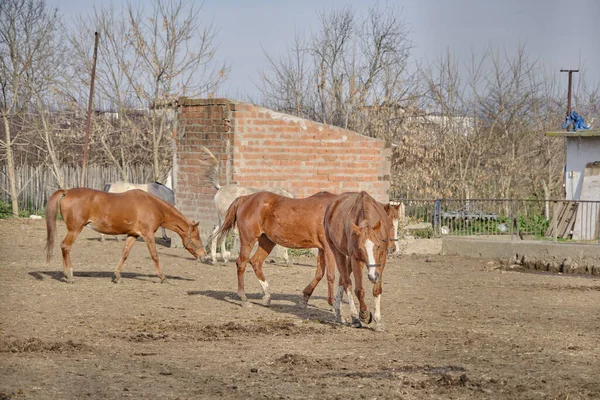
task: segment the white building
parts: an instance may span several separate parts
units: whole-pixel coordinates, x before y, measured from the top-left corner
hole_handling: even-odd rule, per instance
[[[579,201],[577,200],[594,201],[597,203],[582,202],[578,207],[575,225],[573,231],[573,238],[581,240],[593,240],[598,238],[597,233],[600,208],[600,130],[581,130],[573,132],[548,132],[545,136],[566,137],[566,162],[564,179],[566,192],[566,200]]]

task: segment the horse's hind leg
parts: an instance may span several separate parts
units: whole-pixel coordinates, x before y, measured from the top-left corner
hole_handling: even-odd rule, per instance
[[[119,283],[121,279],[121,270],[129,254],[131,249],[135,243],[137,238],[134,236],[127,236],[124,248],[122,252],[122,256],[116,269],[113,276],[112,282]]]
[[[282,257],[286,264],[286,266],[290,266],[289,249],[282,246],[280,246],[282,253]]]
[[[168,235],[167,237],[166,229],[163,227],[161,227],[162,233],[162,239],[166,241],[170,240],[169,239]]]
[[[258,279],[262,289],[263,293],[263,305],[268,306],[270,305],[271,295],[269,290],[269,286],[264,276],[262,269],[262,265],[265,259],[271,252],[276,244],[263,234],[258,241],[258,247],[251,260],[250,261],[256,276]]]
[[[318,250],[316,269],[315,275],[311,282],[307,285],[303,291],[303,295],[302,306],[306,307],[309,299],[314,291],[316,287],[322,278],[324,274],[325,262],[325,258],[324,251],[321,249]],[[328,298],[331,306],[334,302]]]
[[[237,272],[238,288],[237,293],[242,303],[243,308],[251,305],[248,300],[245,293],[244,286],[244,274],[246,269],[246,265],[248,261],[250,253],[257,239],[255,239],[245,243],[242,241],[240,248],[240,252],[237,261],[236,259]]]
[[[64,271],[63,271],[66,282],[73,283],[73,268],[70,256],[70,253],[72,245],[81,231],[79,228],[79,231],[75,230],[69,230],[63,241],[61,243],[61,247],[63,259],[63,265]]]
[[[157,275],[160,279],[161,283],[165,281],[166,277],[162,272],[159,261],[155,243],[153,233],[149,234],[143,235],[144,240],[145,240],[152,259],[154,262]],[[128,238],[127,240],[129,240],[129,236]]]
[[[217,259],[216,255],[217,245],[217,238],[215,235],[215,234],[218,230],[220,226],[221,225],[217,225],[214,230],[213,232],[213,236],[211,242],[211,253],[212,263],[215,264]],[[221,248],[223,252],[223,248],[221,246]]]

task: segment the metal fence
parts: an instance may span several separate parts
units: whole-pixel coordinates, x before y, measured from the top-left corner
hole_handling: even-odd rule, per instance
[[[407,230],[413,234],[422,237],[460,236],[476,238],[494,238],[511,240],[528,239],[591,243],[600,244],[599,234],[600,220],[600,201],[532,200],[508,199],[445,199],[425,200],[393,199],[403,202],[406,208]]]

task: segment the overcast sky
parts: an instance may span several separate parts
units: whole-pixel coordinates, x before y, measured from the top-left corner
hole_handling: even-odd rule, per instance
[[[594,85],[600,83],[600,0],[432,0],[405,0],[388,2],[401,7],[405,21],[410,30],[410,39],[415,46],[412,52],[413,61],[432,61],[447,51],[465,59],[473,52],[481,54],[488,45],[511,52],[521,44],[525,44],[529,55],[540,60],[549,70],[570,69],[581,69],[585,71],[588,82]],[[316,28],[317,12],[348,6],[359,12],[367,10],[375,2],[364,0],[204,0],[201,14],[219,28],[217,58],[229,60],[232,67],[231,75],[219,95],[245,100],[246,94],[256,99],[257,91],[253,82],[258,82],[258,71],[267,65],[262,47],[275,57],[284,53],[293,40],[295,31],[309,33]],[[121,3],[108,0],[48,0],[49,6],[58,8],[67,20],[79,13],[89,13],[93,7]],[[566,87],[567,77],[563,73],[560,80]]]

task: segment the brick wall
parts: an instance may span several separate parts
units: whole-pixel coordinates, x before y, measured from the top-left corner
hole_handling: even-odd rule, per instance
[[[351,131],[280,113],[251,104],[225,99],[193,99],[181,98],[175,144],[176,148],[174,159],[174,184],[177,206],[186,216],[201,221],[203,238],[207,237],[218,220],[212,199],[216,191],[209,182],[202,178],[205,165],[201,163],[205,157],[200,146],[206,146],[220,161],[220,184],[235,183],[251,187],[279,187],[289,190],[298,197],[305,197],[322,190],[327,190],[335,193],[364,190],[380,201],[387,201],[388,197],[390,166],[389,162],[390,152],[382,141],[366,137]]]

